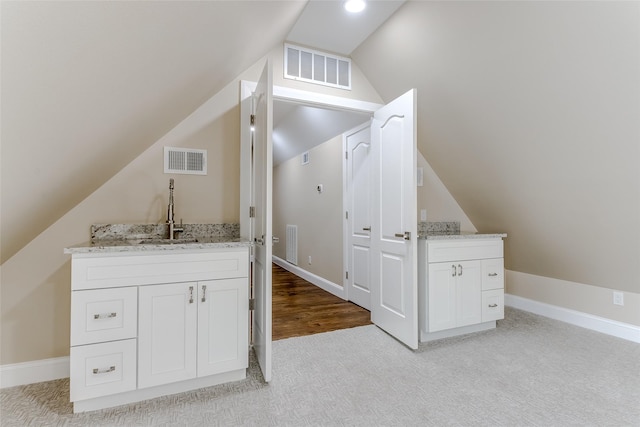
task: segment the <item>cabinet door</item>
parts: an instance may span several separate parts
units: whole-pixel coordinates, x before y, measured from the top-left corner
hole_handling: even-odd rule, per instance
[[[481,292],[482,286],[482,270],[480,261],[463,261],[455,264],[457,272],[456,283],[456,287],[457,293],[456,297],[457,305],[456,326],[459,327],[481,323],[482,319],[482,296]]]
[[[430,263],[428,267],[428,307],[429,333],[456,327],[456,274],[456,265],[452,263]]]
[[[249,314],[248,305],[248,282],[246,278],[198,282],[198,352],[197,373],[199,377],[248,367],[248,318]]]
[[[138,340],[139,348],[138,371],[138,389],[192,378],[196,376],[197,301],[197,283],[178,283],[174,284],[143,286],[139,287],[139,325]]]

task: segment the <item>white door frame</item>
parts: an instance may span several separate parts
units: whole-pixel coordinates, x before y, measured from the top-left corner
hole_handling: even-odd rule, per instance
[[[385,105],[382,104],[318,93],[274,85],[273,90],[273,100],[284,100],[300,104],[336,110],[363,112],[372,114]],[[240,194],[250,194],[250,148],[249,118],[243,116],[240,121],[241,125],[241,148]],[[250,203],[249,199],[241,197],[240,204],[240,233],[242,237],[250,237],[250,223],[248,215]],[[256,87],[256,82],[241,80],[240,102],[250,97]],[[347,263],[345,258],[343,262],[343,271],[342,294],[332,293],[348,301],[346,281],[345,276]],[[346,252],[345,242],[346,223],[343,228],[343,247]],[[343,198],[343,212],[346,212],[347,202]],[[343,163],[343,177],[346,172],[346,163]]]

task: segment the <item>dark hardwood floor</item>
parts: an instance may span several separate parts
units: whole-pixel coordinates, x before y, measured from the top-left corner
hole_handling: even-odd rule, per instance
[[[272,264],[272,310],[273,320],[272,339],[275,340],[349,328],[371,324],[369,311],[350,302],[346,301],[327,292],[282,268],[276,264]]]

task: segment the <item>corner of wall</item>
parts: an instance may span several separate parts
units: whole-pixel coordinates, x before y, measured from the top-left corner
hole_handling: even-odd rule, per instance
[[[465,213],[461,208],[434,171],[420,151],[418,151],[417,167],[423,169],[423,186],[418,188],[418,219],[420,219],[420,210],[426,210],[427,214],[427,221],[459,221],[461,231],[470,232],[476,232],[477,230]]]

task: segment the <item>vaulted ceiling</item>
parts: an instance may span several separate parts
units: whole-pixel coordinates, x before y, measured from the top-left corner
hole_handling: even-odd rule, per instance
[[[1,229],[3,262],[97,188],[247,68],[284,40],[305,6],[305,2],[279,1],[248,1],[44,2],[1,1],[2,103],[2,218]]]

